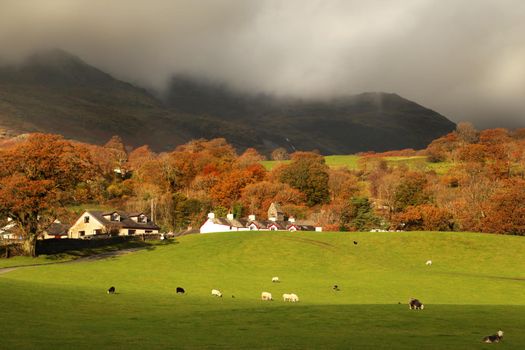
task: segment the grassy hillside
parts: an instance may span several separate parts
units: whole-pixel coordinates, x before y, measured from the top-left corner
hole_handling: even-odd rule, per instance
[[[521,253],[525,247],[522,237],[453,233],[267,233],[226,233],[185,236],[175,243],[106,260],[25,268],[0,275],[0,318],[7,321],[8,327],[0,327],[3,348],[31,349],[36,348],[114,349],[129,348],[158,349],[172,348],[187,349],[196,348],[231,349],[235,348],[290,349],[487,349],[492,347],[481,343],[482,336],[504,329],[506,338],[497,348],[516,349],[525,348],[525,284],[525,257]],[[425,304],[424,311],[409,311],[406,303],[409,297],[419,297]],[[299,294],[300,303],[284,303],[280,297],[285,291]],[[263,302],[258,299],[262,291],[273,292],[274,302]],[[210,295],[211,288],[221,289],[225,297],[216,299]],[[117,287],[118,295],[106,295],[105,290],[112,285]],[[188,293],[183,296],[174,294],[177,286],[183,286]],[[272,276],[280,276],[281,283],[271,283]],[[333,284],[340,285],[340,293],[330,289]],[[424,264],[428,258],[435,262],[430,268]]]
[[[415,169],[422,169],[433,170],[440,174],[444,174],[451,168],[452,164],[448,162],[430,163],[425,156],[415,156],[411,157],[382,157],[390,166],[394,166],[406,165],[410,168]],[[346,167],[351,170],[357,170],[360,157],[356,155],[333,155],[329,156],[325,156],[325,161],[328,166],[333,168]],[[262,163],[267,170],[270,170],[277,165],[281,163],[286,164],[290,161],[263,161]]]

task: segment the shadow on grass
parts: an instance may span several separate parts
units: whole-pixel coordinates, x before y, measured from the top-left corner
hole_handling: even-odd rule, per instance
[[[143,250],[151,251],[154,250],[159,246],[164,246],[178,244],[175,239],[167,239],[162,241],[124,240],[114,241],[116,240],[99,240],[93,241],[71,240],[62,240],[49,243],[45,250],[47,254],[45,255],[40,251],[41,256],[44,260],[37,260],[33,263],[8,266],[9,269],[55,264],[89,261],[108,259],[112,259],[125,254]]]

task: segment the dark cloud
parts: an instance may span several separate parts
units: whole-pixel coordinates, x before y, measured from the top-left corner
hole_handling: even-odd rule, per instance
[[[0,56],[5,60],[18,60],[34,50],[52,47],[58,47],[78,55],[88,62],[124,79],[159,88],[165,86],[168,77],[174,73],[189,74],[226,82],[237,89],[303,96],[330,96],[372,91],[395,92],[449,116],[454,121],[469,120],[481,127],[502,125],[508,127],[525,126],[525,15],[525,2],[518,0],[368,0],[311,0],[211,0],[207,1],[185,0],[112,1],[92,0],[0,0]]]

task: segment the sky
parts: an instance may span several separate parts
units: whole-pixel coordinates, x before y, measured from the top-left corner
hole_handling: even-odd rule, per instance
[[[525,127],[525,1],[517,0],[195,0],[0,0],[0,62],[17,62],[35,51],[52,48],[60,48],[117,77],[146,87],[163,90],[172,74],[185,74],[226,84],[241,91],[260,92],[309,98],[326,98],[372,91],[393,92],[437,111],[455,122],[469,121],[479,128],[496,127]]]

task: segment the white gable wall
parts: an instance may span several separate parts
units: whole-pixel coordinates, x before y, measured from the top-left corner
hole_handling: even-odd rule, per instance
[[[86,211],[79,218],[69,230],[68,234],[68,238],[82,238],[87,236],[91,236],[95,235],[96,230],[104,231],[104,225],[97,220],[93,215]],[[84,217],[89,217],[89,222],[87,223],[84,222]],[[81,232],[84,232],[84,235],[81,235]]]

